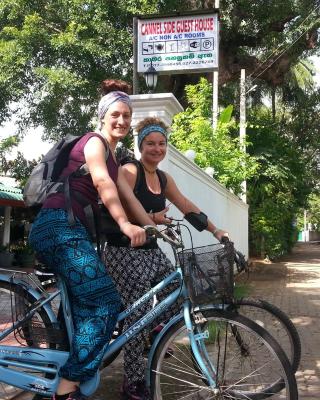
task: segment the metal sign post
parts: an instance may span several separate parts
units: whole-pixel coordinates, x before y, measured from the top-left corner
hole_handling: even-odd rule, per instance
[[[240,138],[240,143],[241,149],[245,154],[246,150],[245,142],[246,132],[246,81],[245,83],[246,79],[245,69],[241,69],[240,86],[240,130],[239,134]],[[246,204],[246,181],[243,181],[241,185],[243,194],[242,194],[241,198]]]

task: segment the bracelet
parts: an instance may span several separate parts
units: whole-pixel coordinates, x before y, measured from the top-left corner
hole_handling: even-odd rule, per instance
[[[152,219],[154,223],[155,221],[155,213],[153,211],[152,215]]]
[[[213,232],[214,237],[216,234],[220,229],[216,228]]]

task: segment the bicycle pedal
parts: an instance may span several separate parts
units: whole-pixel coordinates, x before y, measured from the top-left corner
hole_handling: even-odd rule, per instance
[[[195,324],[203,324],[207,322],[207,320],[199,310],[197,313],[194,313],[194,320]]]

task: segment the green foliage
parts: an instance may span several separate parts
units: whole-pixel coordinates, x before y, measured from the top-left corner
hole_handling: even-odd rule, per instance
[[[18,182],[20,188],[22,189],[25,185],[25,184],[33,169],[36,166],[40,160],[34,160],[30,161],[26,160],[22,153],[20,152],[19,151],[15,160],[7,161],[6,164],[6,171],[4,172],[9,172],[12,177]],[[0,170],[1,172],[1,167]]]
[[[306,206],[307,216],[306,214],[307,223],[311,223],[314,230],[320,232],[320,196],[319,192],[314,192],[316,193],[311,193],[308,197]],[[297,221],[297,227],[300,231],[304,230],[304,211],[305,210],[301,209],[298,214]]]
[[[250,150],[260,163],[259,174],[251,178],[248,182],[248,202],[250,206],[250,217],[249,221],[250,227],[250,247],[254,253],[263,255],[267,254],[270,258],[278,256],[289,251],[296,240],[296,228],[294,224],[296,214],[305,201],[307,195],[311,190],[311,178],[306,160],[295,144],[279,131],[279,124],[272,124],[271,116],[266,112],[255,113],[255,128],[248,128],[248,134],[252,143]]]
[[[186,85],[186,96],[189,106],[185,111],[178,114],[174,117],[170,142],[181,151],[184,152],[189,149],[193,149],[196,153],[196,157],[195,162],[202,168],[210,166],[214,168],[214,176],[218,181],[237,194],[241,194],[241,183],[255,174],[257,169],[257,165],[254,158],[243,152],[241,146],[238,135],[233,135],[237,128],[237,123],[231,118],[233,106],[229,106],[222,112],[219,120],[217,129],[214,131],[212,127],[212,87],[205,78],[201,78],[197,85]],[[249,142],[245,144],[249,147]]]
[[[130,61],[132,54],[132,16],[138,13],[145,14],[159,12],[158,0],[126,1],[120,0],[107,2],[100,0],[61,0],[32,2],[25,0],[3,0],[0,4],[0,123],[7,120],[14,111],[21,133],[28,126],[43,126],[45,130],[45,137],[54,141],[67,133],[81,133],[95,125],[92,117],[96,111],[96,104],[99,94],[97,89],[104,78],[119,78],[131,80],[132,68]]]

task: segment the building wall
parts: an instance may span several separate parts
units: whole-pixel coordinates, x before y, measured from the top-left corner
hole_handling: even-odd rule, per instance
[[[169,144],[167,158],[161,163],[160,167],[171,175],[174,179],[182,193],[195,203],[217,226],[229,232],[230,238],[235,244],[235,248],[239,250],[248,257],[248,205],[237,197],[173,147]],[[199,232],[185,221],[184,223],[191,229],[194,246],[201,246],[218,242],[209,232]],[[175,207],[171,205],[170,210],[167,215],[179,218],[183,216]],[[184,230],[184,240],[186,248],[189,248],[191,243],[185,228]],[[168,254],[172,254],[168,245],[160,245]]]

